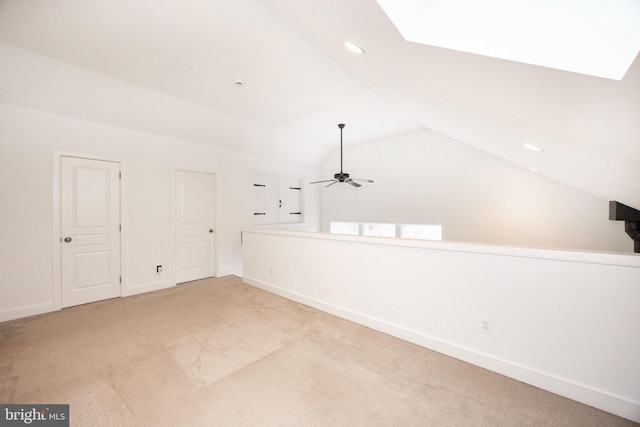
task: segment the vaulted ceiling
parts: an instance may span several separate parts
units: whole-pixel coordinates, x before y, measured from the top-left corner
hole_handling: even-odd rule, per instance
[[[290,157],[308,164],[319,164],[338,147],[337,123],[346,122],[345,144],[359,143],[428,128],[525,168],[534,167],[547,177],[595,195],[640,207],[640,59],[636,59],[622,80],[618,81],[408,42],[404,39],[375,0],[135,0],[0,0],[0,44],[51,59],[85,79],[93,73],[108,77],[114,86],[125,82],[156,105],[160,96],[166,106],[145,119],[124,121],[121,107],[130,109],[129,117],[136,117],[135,105],[105,104],[99,91],[80,102],[66,103],[59,99],[64,93],[47,91],[45,85],[56,85],[54,74],[45,83],[34,77],[29,85],[38,89],[18,91],[7,79],[29,79],[6,71],[0,101],[123,126],[243,151]],[[365,55],[355,55],[343,46],[348,39],[365,49]],[[539,146],[544,152],[533,152],[522,147],[524,143]]]

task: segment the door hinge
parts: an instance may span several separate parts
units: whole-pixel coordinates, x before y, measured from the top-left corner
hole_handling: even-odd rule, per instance
[[[122,177],[122,173],[120,171],[119,173],[119,179],[123,178]]]
[[[119,227],[119,231],[122,231],[122,226],[120,223]]]
[[[119,279],[119,283],[122,283],[122,278],[120,275]]]

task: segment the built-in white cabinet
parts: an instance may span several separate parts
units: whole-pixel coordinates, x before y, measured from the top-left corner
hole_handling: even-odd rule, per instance
[[[253,225],[265,225],[298,223],[303,222],[303,214],[302,210],[303,202],[303,180],[295,177],[262,173],[255,173],[253,181]]]

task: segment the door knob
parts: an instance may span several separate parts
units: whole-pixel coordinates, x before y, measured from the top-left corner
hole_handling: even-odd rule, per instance
[[[213,229],[209,229],[209,233],[213,233],[215,231]]]
[[[72,241],[72,238],[71,237],[67,237],[63,240],[68,243]]]

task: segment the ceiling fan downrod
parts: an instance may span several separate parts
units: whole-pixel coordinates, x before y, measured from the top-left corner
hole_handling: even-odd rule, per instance
[[[343,129],[345,126],[345,124],[337,124],[340,129],[340,173],[342,176],[343,172]]]

